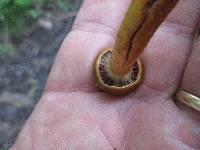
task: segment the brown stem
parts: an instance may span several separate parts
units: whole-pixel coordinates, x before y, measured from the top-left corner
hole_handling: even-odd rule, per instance
[[[155,32],[156,30],[176,4],[177,4],[178,0],[132,0],[132,1],[128,10],[125,16],[119,31],[115,44],[112,57],[110,63],[111,68],[112,72],[118,75],[124,75],[130,72],[132,66],[136,61],[136,60],[143,51],[148,43]]]

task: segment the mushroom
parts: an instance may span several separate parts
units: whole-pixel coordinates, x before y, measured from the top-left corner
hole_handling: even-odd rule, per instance
[[[97,57],[95,64],[95,68],[97,83],[98,87],[102,90],[108,93],[115,95],[119,95],[126,94],[131,91],[138,86],[141,82],[143,78],[143,67],[139,57],[144,50],[146,46],[157,29],[170,12],[175,6],[179,0],[132,0],[120,28],[113,48],[109,48],[101,52]]]

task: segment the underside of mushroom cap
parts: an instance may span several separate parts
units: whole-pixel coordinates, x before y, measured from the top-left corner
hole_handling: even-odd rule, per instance
[[[142,65],[140,60],[138,58],[135,64],[133,64],[132,68],[129,73],[125,74],[127,75],[120,76],[113,73],[111,68],[110,66],[110,62],[112,55],[112,49],[106,49],[106,50],[99,54],[96,60],[95,69],[97,81],[97,86],[102,90],[108,93],[115,95],[119,95],[126,94],[131,91],[138,86],[139,83],[141,82],[143,74],[143,70]]]

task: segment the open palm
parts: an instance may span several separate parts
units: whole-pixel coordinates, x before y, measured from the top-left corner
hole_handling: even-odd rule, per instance
[[[103,150],[111,149],[140,150],[185,150],[200,149],[200,120],[197,114],[183,106],[177,107],[173,100],[173,96],[180,83],[185,66],[192,47],[193,32],[197,22],[200,8],[200,4],[199,0],[180,0],[177,6],[155,34],[141,57],[145,70],[145,75],[143,83],[134,91],[129,95],[118,97],[111,96],[98,90],[95,85],[94,71],[93,66],[95,58],[98,52],[105,48],[112,47],[123,16],[127,9],[130,0],[85,0],[73,28],[64,41],[58,54],[48,80],[45,92],[19,136],[18,139],[12,149],[23,150]]]

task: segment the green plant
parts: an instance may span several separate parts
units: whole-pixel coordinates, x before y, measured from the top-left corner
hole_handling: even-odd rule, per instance
[[[34,22],[41,16],[45,14],[45,8],[52,7],[55,9],[62,11],[67,11],[69,7],[68,2],[68,0],[0,0],[0,54],[2,51],[4,52],[10,49],[10,37],[14,36],[20,33],[20,32],[24,32],[28,26]]]

